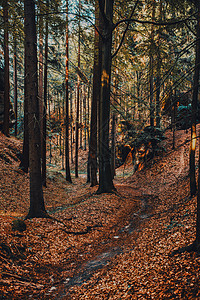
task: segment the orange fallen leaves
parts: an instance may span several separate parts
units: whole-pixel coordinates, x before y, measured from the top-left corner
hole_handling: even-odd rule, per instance
[[[1,188],[0,200],[1,206],[0,217],[1,221],[0,248],[0,297],[7,299],[27,299],[31,297],[35,299],[173,299],[200,299],[199,283],[200,269],[199,265],[200,259],[193,253],[184,253],[169,257],[173,250],[191,243],[195,236],[195,198],[189,198],[189,184],[187,175],[188,167],[188,157],[187,146],[183,146],[161,158],[157,158],[153,165],[125,179],[122,175],[125,169],[121,168],[117,171],[118,176],[116,182],[118,194],[94,195],[95,189],[85,184],[85,178],[73,179],[73,185],[68,184],[61,174],[52,172],[44,191],[46,207],[53,216],[59,220],[34,219],[25,221],[28,229],[23,232],[12,231],[11,226],[12,220],[17,217],[25,216],[28,210],[29,202],[28,176],[17,171],[18,161],[13,158],[21,146],[20,142],[13,138],[9,139],[0,134],[0,150],[6,152],[6,160],[1,158],[0,180]],[[187,135],[181,131],[177,135],[177,143],[181,144]],[[171,135],[169,131],[166,143],[170,144]],[[133,174],[129,164],[127,174]]]

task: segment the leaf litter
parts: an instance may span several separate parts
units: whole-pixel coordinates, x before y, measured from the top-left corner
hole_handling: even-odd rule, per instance
[[[168,151],[160,157],[154,158],[147,167],[133,174],[131,164],[127,164],[125,172],[123,166],[118,169],[115,181],[117,193],[111,194],[95,195],[96,188],[85,183],[85,178],[81,177],[77,179],[73,178],[73,184],[67,183],[61,173],[51,171],[47,180],[47,186],[44,190],[45,205],[49,213],[54,219],[38,219],[26,220],[26,231],[12,231],[12,222],[17,218],[23,219],[27,214],[29,206],[29,176],[19,170],[19,153],[22,147],[21,141],[14,138],[8,138],[0,133],[0,183],[1,187],[0,200],[1,205],[0,210],[1,225],[0,244],[0,298],[5,299],[139,299],[200,299],[199,287],[200,259],[195,253],[184,252],[173,256],[169,255],[175,250],[192,243],[195,237],[196,198],[189,195],[188,160],[189,144],[184,142],[188,140],[190,134],[183,131],[176,132],[176,149],[172,151],[172,138],[170,130],[166,134],[165,147]],[[125,177],[121,174],[130,174]]]

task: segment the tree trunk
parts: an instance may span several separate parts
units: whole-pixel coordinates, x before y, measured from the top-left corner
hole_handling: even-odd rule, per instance
[[[196,140],[196,125],[198,106],[198,101],[199,81],[200,61],[200,5],[198,2],[198,9],[197,26],[197,30],[196,39],[197,37],[196,46],[195,67],[194,77],[193,82],[193,87],[192,108],[191,129],[190,155],[190,190],[191,196],[195,195],[197,190],[196,182],[195,167],[195,160]]]
[[[154,99],[153,94],[153,58],[151,54],[150,59],[150,126],[152,126],[153,128],[154,124],[154,108],[153,97]]]
[[[200,252],[200,142],[199,144],[199,154],[198,171],[198,182],[197,199],[197,211],[196,228],[196,239],[194,243],[197,251]],[[200,132],[199,130],[199,134],[200,136]],[[199,19],[200,21],[200,18]]]
[[[23,138],[23,147],[22,156],[19,168],[23,170],[26,173],[28,173],[29,165],[29,138],[28,119],[28,107],[27,88],[27,80],[26,76],[27,72],[27,61],[26,63],[27,57],[26,48],[25,46],[25,51],[24,64],[25,68],[24,73],[24,119]]]
[[[79,94],[80,80],[79,75],[78,75],[77,92],[77,97],[76,116],[75,133],[75,177],[78,178],[78,155],[79,139],[79,108],[80,92]]]
[[[86,103],[87,117],[87,140],[88,150],[89,148],[89,131],[90,115],[90,89],[91,91],[90,86],[90,84],[88,84],[87,95],[87,99],[86,97],[87,101]],[[91,77],[90,80],[91,82]]]
[[[161,75],[161,61],[160,40],[161,30],[159,26],[158,30],[158,34],[157,51],[157,66],[156,83],[156,127],[159,128],[160,128],[160,93]],[[160,21],[162,21],[162,1],[160,1]]]
[[[43,155],[43,28],[44,24],[43,20],[43,16],[40,16],[39,19],[39,85],[38,89],[39,99],[39,103],[40,121],[41,139],[42,157]],[[40,8],[40,14],[44,14],[43,13],[42,5],[39,0]]]
[[[195,62],[197,69],[197,71],[195,67],[195,73],[197,72],[196,77],[197,75],[198,79],[194,80],[194,91],[196,86],[196,91],[194,92],[193,97],[195,96],[198,100],[199,84],[199,80],[200,62],[200,2],[198,2],[198,8],[197,27],[197,38],[196,57],[196,62]],[[197,251],[200,252],[200,140],[199,142],[199,155],[198,182],[197,201],[197,211],[196,230],[196,242],[195,240]],[[198,109],[198,117],[200,117],[200,112]]]
[[[80,95],[80,109],[79,107],[80,113],[80,149],[84,148],[83,147],[82,145],[83,143],[83,133],[82,129],[83,119],[83,110],[82,112],[83,104],[83,85],[81,86]]]
[[[68,43],[69,39],[68,38],[68,0],[66,0],[66,75],[65,79],[66,89],[66,116],[65,114],[66,119],[65,136],[65,159],[66,175],[66,179],[68,182],[72,182],[70,173],[69,156],[69,91],[68,86],[69,82],[69,73],[68,62],[69,58]]]
[[[84,151],[86,151],[87,147],[87,116],[86,101],[86,86],[84,86],[83,101],[83,113],[84,119],[83,117],[84,123]]]
[[[76,109],[77,107],[76,116],[76,122],[75,129],[76,133],[75,150],[75,177],[78,178],[78,157],[79,139],[79,115],[80,107],[79,109],[80,103],[80,77],[81,76],[77,75],[77,98]],[[78,39],[78,69],[80,69],[80,0],[79,1],[79,23],[78,28],[79,26]]]
[[[112,121],[111,138],[111,172],[113,180],[115,175],[116,175],[115,170],[115,165],[116,149],[116,145],[115,147],[116,141],[116,115],[114,112],[112,115]]]
[[[44,101],[43,103],[42,124],[42,183],[46,188],[46,138],[47,132],[46,128],[47,110],[47,93],[48,95],[47,86],[47,81],[48,61],[48,16],[46,17],[45,32],[45,49],[44,58],[45,62],[44,67],[44,93],[43,97]],[[49,0],[46,1],[46,7],[48,13],[49,1]]]
[[[150,48],[150,65],[149,63],[150,69],[150,76],[149,80],[150,84],[150,126],[154,127],[154,87],[153,83],[154,79],[154,61],[153,57],[154,45],[154,25],[152,25],[151,32],[150,43],[151,41]],[[153,0],[152,15],[152,20],[156,19],[155,18],[155,0]]]
[[[172,149],[175,149],[175,138],[176,122],[176,110],[177,106],[176,99],[176,90],[175,93],[175,99],[173,99],[172,114],[173,119],[172,117],[172,122],[173,138],[173,142]]]
[[[102,28],[102,36],[103,34],[102,42],[102,59],[101,82],[100,102],[99,109],[99,123],[100,125],[99,132],[99,187],[97,193],[100,194],[100,193],[113,192],[115,189],[112,178],[110,160],[109,137],[109,131],[110,109],[110,92],[111,72],[111,68],[112,58],[111,54],[112,46],[112,31],[113,9],[113,0],[104,1],[100,0],[99,1],[101,12],[103,15],[104,20]],[[104,10],[101,8],[104,7]]]
[[[26,60],[26,83],[28,104],[29,122],[29,154],[30,176],[30,205],[29,212],[26,218],[43,217],[47,217],[47,215],[44,204],[43,192],[42,187],[41,164],[41,140],[39,122],[39,112],[38,89],[38,84],[37,61],[37,40],[35,18],[35,7],[34,0],[24,0],[25,18],[25,38]]]
[[[10,97],[9,93],[10,93],[9,73],[9,58],[8,33],[8,1],[4,0],[3,1],[3,17],[5,26],[4,29],[4,74],[4,116],[3,129],[3,133],[7,136],[9,136],[9,117],[10,101]]]
[[[141,105],[142,107],[141,101],[141,97],[142,99],[141,94],[141,73],[140,71],[136,71],[137,85],[136,89],[137,93],[137,109],[138,107],[137,111],[138,109],[137,113],[139,121],[140,123],[141,119],[141,109],[142,111]]]
[[[70,143],[71,159],[71,163],[73,163],[73,116],[72,101],[72,91],[71,89],[70,96]]]
[[[18,131],[17,133],[18,117],[18,95],[17,90],[18,86],[17,69],[17,48],[16,37],[14,37],[14,56],[13,61],[14,67],[13,65],[14,74],[13,72],[14,76],[14,103],[15,119],[16,119],[15,124],[15,136],[16,138]]]
[[[101,48],[102,44],[97,30],[95,30],[94,50],[94,54],[93,77],[93,91],[92,96],[91,111],[90,134],[89,149],[89,153],[88,160],[90,176],[89,177],[91,184],[91,186],[95,186],[98,184],[97,179],[97,109],[99,101],[100,94],[101,76]],[[101,24],[100,23],[100,17],[98,5],[97,0],[96,0],[95,5],[95,24],[97,28],[100,28]]]

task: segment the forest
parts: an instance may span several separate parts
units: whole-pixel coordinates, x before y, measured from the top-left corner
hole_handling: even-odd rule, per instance
[[[200,0],[12,0],[0,0],[0,220],[1,224],[0,239],[0,299],[136,299],[200,299],[200,144],[199,140],[200,126],[200,97],[199,82],[200,60]]]

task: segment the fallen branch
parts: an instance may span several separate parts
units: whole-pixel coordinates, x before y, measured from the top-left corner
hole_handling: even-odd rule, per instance
[[[93,228],[102,227],[102,224],[99,225],[89,226],[88,225],[85,231],[77,232],[71,231],[67,231],[63,229],[60,229],[63,231],[68,234],[77,235],[83,235],[88,233],[92,231]]]
[[[179,248],[179,249],[172,251],[169,255],[169,257],[172,257],[177,254],[181,254],[185,252],[190,252],[188,253],[193,252],[198,252],[198,250],[196,246],[196,243],[195,242],[187,246]]]
[[[64,229],[65,228],[59,228],[60,230],[65,232],[66,234],[77,235],[84,235],[90,232],[91,232],[92,229],[99,227],[103,227],[103,225],[102,224],[98,224],[93,226],[88,226],[87,225],[86,230],[77,232],[73,231],[69,231]],[[54,231],[55,230],[59,230],[57,229],[58,228],[54,229],[53,230],[48,232],[49,233]],[[64,223],[60,222],[66,227],[67,227]]]

